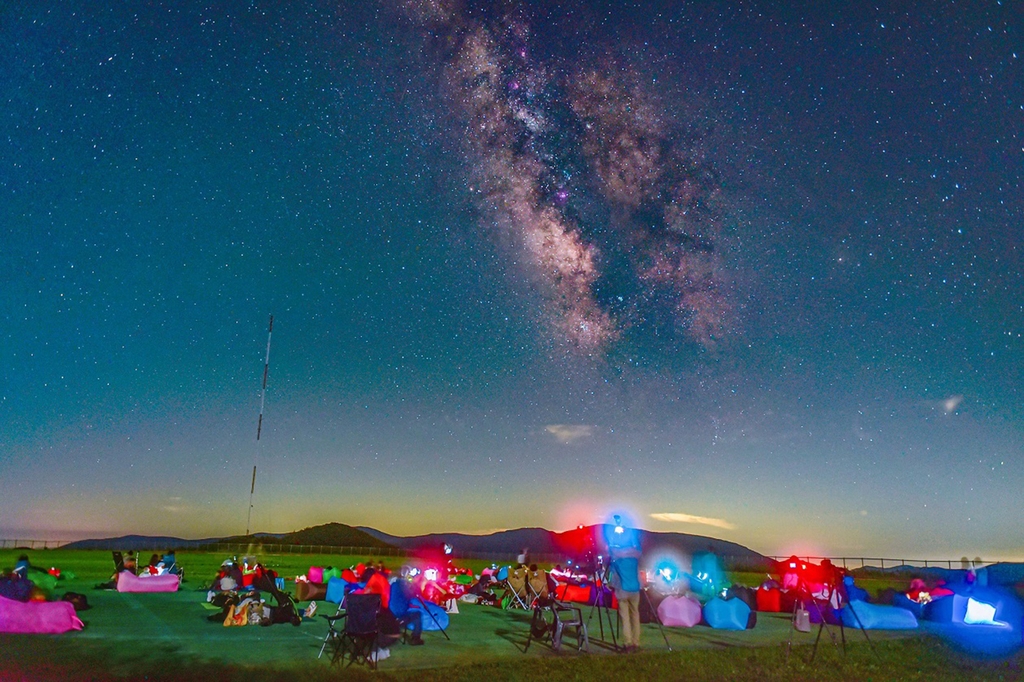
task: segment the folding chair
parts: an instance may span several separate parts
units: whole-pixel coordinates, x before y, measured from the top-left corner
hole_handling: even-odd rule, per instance
[[[349,661],[346,667],[356,662],[364,663],[372,669],[377,669],[373,655],[379,632],[378,617],[381,607],[381,596],[377,594],[348,594],[345,599],[345,613],[327,617],[329,628],[325,644],[330,642],[334,648],[331,665],[348,657]],[[344,620],[344,628],[339,631],[336,624],[340,620]]]
[[[575,628],[577,652],[589,652],[589,642],[586,623],[582,616],[582,611],[581,607],[565,604],[549,596],[535,600],[533,617],[530,628],[530,633],[523,653],[527,651],[532,640],[550,639],[552,649],[556,652],[560,651],[567,628]],[[551,618],[550,624],[547,620],[549,613]]]
[[[549,589],[547,573],[542,570],[535,570],[529,572],[526,585],[527,589],[527,601],[532,605],[538,600],[542,600],[547,598]]]
[[[344,612],[346,600],[343,598],[339,604],[336,612],[334,616],[328,616],[325,614],[321,614],[324,619],[328,621],[328,630],[325,636],[317,658],[321,658],[328,645],[335,646],[342,633],[336,627],[337,621],[345,616]]]
[[[504,584],[505,588],[505,592],[502,598],[502,603],[505,604],[505,608],[520,608],[527,610],[530,608],[527,603],[528,595],[526,569],[522,568],[518,568],[510,571]]]
[[[124,555],[119,551],[112,551],[112,558],[115,565],[115,574],[128,570],[134,575],[138,574],[137,558],[133,557],[134,565],[131,567],[126,566]]]
[[[177,562],[175,553],[168,554],[164,554],[161,560],[164,565],[164,572],[172,574],[176,574],[180,576],[182,583],[184,579],[185,572],[183,567]]]

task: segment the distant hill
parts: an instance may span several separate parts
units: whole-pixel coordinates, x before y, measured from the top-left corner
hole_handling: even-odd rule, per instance
[[[276,535],[273,540],[275,544],[298,545],[319,545],[335,547],[384,548],[393,546],[385,541],[361,529],[338,523],[329,523],[302,529],[294,532]],[[245,536],[236,536],[219,540],[224,543],[245,543],[251,540]]]
[[[525,548],[529,548],[532,553],[555,553],[559,551],[553,543],[553,532],[539,528],[525,528],[498,532],[487,535],[473,535],[457,533],[441,533],[404,537],[390,535],[369,527],[358,527],[358,529],[393,546],[409,550],[438,548],[447,542],[460,552],[515,554]]]
[[[127,551],[125,550],[180,548],[197,548],[207,544],[219,542],[219,538],[213,538],[194,540],[188,540],[176,537],[162,536],[125,535],[111,538],[88,539],[76,541],[62,547],[68,549],[95,549]]]
[[[191,540],[176,537],[131,535],[109,538],[80,540],[63,546],[70,549],[148,550],[200,548],[204,546],[221,543],[228,544],[245,544],[263,542],[269,544],[300,545],[317,545],[337,547],[387,548],[389,544],[374,536],[353,527],[338,523],[329,523],[288,533],[256,533],[249,536],[245,535]]]
[[[199,548],[216,543],[245,544],[261,541],[270,544],[373,548],[397,547],[408,550],[439,550],[445,543],[453,545],[457,555],[490,554],[510,559],[527,547],[531,555],[559,555],[576,558],[587,553],[601,553],[606,526],[600,525],[584,527],[564,532],[555,532],[540,528],[523,528],[482,535],[455,533],[441,533],[402,537],[391,535],[369,527],[353,527],[339,523],[328,523],[289,533],[258,533],[251,536],[238,536],[189,540],[174,537],[129,535],[115,538],[81,540],[65,546],[72,549],[157,550],[168,548]],[[737,562],[758,565],[768,561],[766,557],[742,545],[710,537],[680,533],[639,531],[645,553],[661,548],[672,549],[688,556],[701,551],[709,551]]]
[[[456,533],[443,533],[404,537],[390,535],[369,527],[358,527],[364,532],[394,546],[409,550],[440,547],[444,543],[451,544],[458,554],[475,553],[493,553],[513,556],[526,547],[532,555],[553,554],[577,555],[596,549],[599,553],[605,526],[594,525],[560,533],[538,528],[524,528],[483,535],[472,535]],[[682,533],[641,531],[641,541],[645,551],[652,551],[661,548],[670,548],[688,555],[703,551],[710,551],[720,556],[747,563],[758,564],[768,561],[763,555],[740,544],[709,537]]]

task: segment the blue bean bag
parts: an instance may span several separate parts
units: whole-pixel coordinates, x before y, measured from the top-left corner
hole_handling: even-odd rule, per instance
[[[905,609],[893,606],[872,604],[861,601],[852,601],[841,610],[841,618],[844,626],[852,628],[862,627],[866,630],[871,629],[885,629],[896,630],[915,629],[919,626],[917,620],[913,613]]]
[[[809,615],[809,619],[812,624],[819,624],[824,621],[827,625],[839,625],[840,619],[836,609],[826,602],[820,602],[812,600],[805,605]]]
[[[346,588],[350,583],[339,577],[331,577],[327,583],[326,595],[323,600],[337,604],[340,604],[346,592]]]
[[[1024,620],[1024,607],[1014,593],[1004,589],[979,586],[958,586],[956,593],[930,603],[925,607],[925,617],[931,630],[946,637],[959,646],[970,652],[990,656],[1011,655],[1022,647],[1021,631]]]
[[[1022,618],[1022,609],[1019,601],[1011,592],[997,588],[978,587],[968,588],[957,586],[957,591],[954,595],[930,602],[925,609],[925,618],[930,621],[941,623],[967,624],[972,625],[985,623],[972,623],[968,610],[971,600],[981,605],[989,605],[994,609],[992,621],[1006,623],[1015,630],[1019,629]]]
[[[750,607],[741,599],[732,599],[726,600],[716,597],[705,604],[703,613],[705,621],[713,628],[731,630],[746,630],[751,612]]]
[[[449,616],[443,607],[428,601],[425,602],[418,598],[413,598],[410,603],[410,609],[427,610],[423,613],[422,620],[422,627],[423,631],[434,631],[447,629],[449,622]]]

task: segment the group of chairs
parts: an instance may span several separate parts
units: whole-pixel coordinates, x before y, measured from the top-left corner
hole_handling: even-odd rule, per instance
[[[577,651],[589,652],[589,642],[586,624],[580,606],[558,601],[550,590],[546,572],[522,567],[516,569],[503,569],[496,577],[508,600],[506,608],[520,608],[534,611],[524,653],[533,641],[548,640],[553,650],[559,651],[565,638],[574,634]],[[378,652],[386,649],[406,637],[405,627],[397,634],[381,632],[380,615],[383,608],[380,594],[346,594],[335,615],[324,616],[329,626],[317,658],[330,650],[331,664],[341,663],[348,666],[358,662],[376,670]]]
[[[548,640],[553,650],[560,651],[565,634],[575,634],[577,651],[589,651],[589,641],[586,624],[580,607],[556,599],[547,573],[542,570],[521,566],[514,569],[502,569],[496,576],[503,591],[502,602],[506,608],[519,608],[533,611],[529,635],[523,652],[529,648],[531,642],[535,640]]]
[[[505,608],[519,608],[525,610],[530,610],[536,601],[547,597],[549,593],[548,574],[544,571],[521,566],[513,569],[506,567],[499,570],[495,577],[498,584],[498,588],[503,590],[501,601]]]

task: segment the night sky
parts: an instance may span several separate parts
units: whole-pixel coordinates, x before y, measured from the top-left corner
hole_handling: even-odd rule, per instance
[[[332,520],[401,535],[450,531],[477,533],[528,526],[563,530],[623,511],[641,528],[715,536],[767,553],[941,559],[1024,559],[1024,246],[1024,12],[1019,2],[854,3],[506,2],[435,0],[283,3],[173,1],[142,3],[3,3],[0,25],[0,537],[69,539],[137,533],[200,537],[298,529]],[[261,436],[256,439],[270,315],[274,318]],[[251,520],[248,511],[252,465],[258,471]]]

